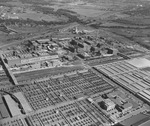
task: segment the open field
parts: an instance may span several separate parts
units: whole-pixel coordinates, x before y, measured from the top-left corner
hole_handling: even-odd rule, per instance
[[[5,16],[8,17],[12,18],[11,17],[13,18],[14,17],[19,17],[17,18],[25,20],[29,19],[37,21],[48,21],[46,22],[54,21],[58,22],[61,21],[65,21],[66,19],[66,18],[62,16],[63,17],[57,17],[53,15],[47,15],[40,13],[33,12],[29,12],[27,13],[15,14],[11,14],[9,13]]]

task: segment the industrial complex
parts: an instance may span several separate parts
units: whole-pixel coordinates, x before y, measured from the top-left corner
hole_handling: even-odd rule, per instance
[[[116,40],[100,35],[96,35],[99,31],[94,29],[89,31],[83,29],[81,30],[78,29],[79,26],[70,27],[59,29],[58,34],[50,37],[29,40],[1,50],[0,59],[0,126],[149,126],[150,124],[150,63],[149,50],[146,49],[138,45],[124,44]],[[70,37],[66,35],[71,33]]]

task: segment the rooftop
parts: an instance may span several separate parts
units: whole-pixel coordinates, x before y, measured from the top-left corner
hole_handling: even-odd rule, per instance
[[[127,61],[126,62],[138,68],[141,68],[150,67],[150,60],[149,60],[145,58],[134,58],[136,59],[132,59]]]

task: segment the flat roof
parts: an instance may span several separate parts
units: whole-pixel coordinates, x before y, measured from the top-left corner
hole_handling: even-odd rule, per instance
[[[138,126],[150,126],[150,120],[148,120],[148,121]]]
[[[126,62],[130,64],[131,65],[136,66],[134,67],[141,68],[150,67],[150,60],[149,60],[145,58],[134,58],[136,59],[127,60]]]
[[[132,117],[127,119],[121,122],[123,123],[120,123],[126,126],[128,126],[133,125],[133,126],[135,125],[133,124],[138,124],[138,122],[139,122],[144,119],[148,117],[147,115],[141,114],[137,114],[139,115],[132,116]],[[140,126],[144,126],[146,125],[141,125],[139,123]],[[143,121],[143,123],[144,123],[144,122]]]

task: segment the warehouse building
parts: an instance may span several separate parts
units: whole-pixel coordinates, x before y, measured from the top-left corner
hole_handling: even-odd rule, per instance
[[[52,55],[49,55],[45,56],[33,57],[25,58],[21,57],[23,58],[15,57],[9,57],[5,58],[5,62],[10,66],[13,66],[22,64],[26,64],[36,62],[47,60],[59,59],[58,58],[60,57],[56,54]]]

